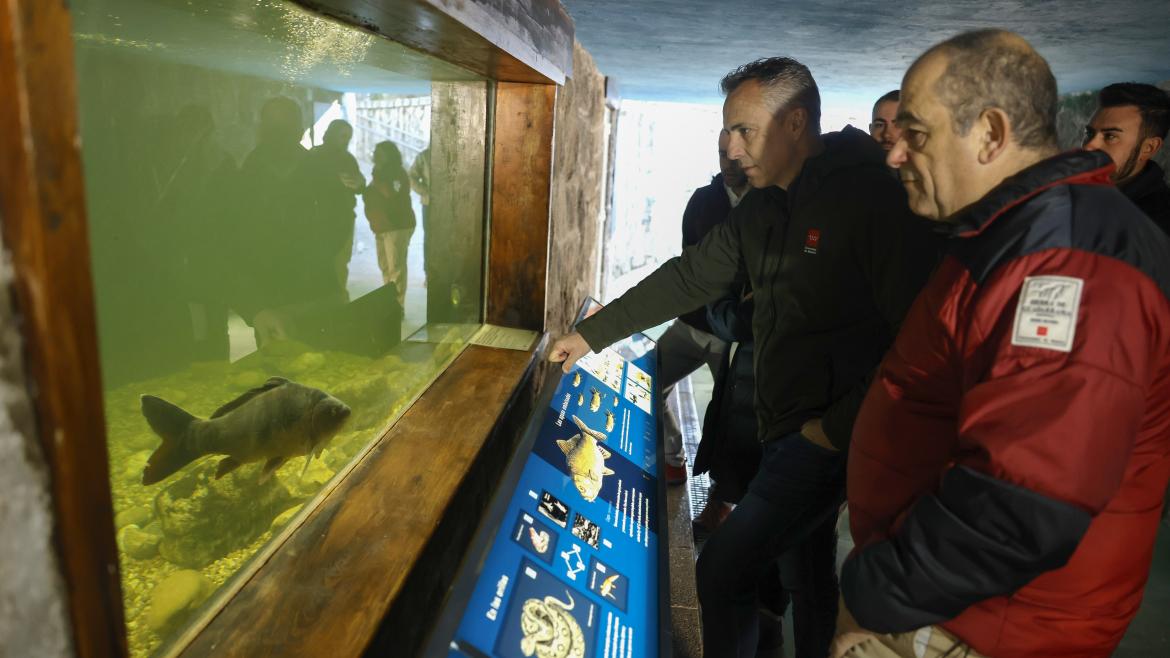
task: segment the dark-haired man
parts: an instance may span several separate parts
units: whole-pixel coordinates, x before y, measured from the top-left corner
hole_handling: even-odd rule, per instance
[[[890,151],[901,135],[901,131],[898,127],[895,120],[898,111],[900,99],[900,90],[896,89],[881,96],[875,103],[872,110],[871,121],[869,128],[870,134],[886,152]]]
[[[1056,140],[1056,83],[1046,61],[1020,36],[995,29],[961,34],[926,51],[904,76],[899,118],[904,135],[890,153],[916,213],[943,222],[953,233],[946,256],[911,309],[862,406],[855,426],[848,470],[849,511],[856,548],[844,564],[840,583],[844,601],[833,656],[1107,656],[1115,649],[1142,599],[1170,467],[1170,242],[1109,181],[1113,164],[1104,153],[1058,151]]]
[[[866,382],[891,341],[902,316],[935,262],[927,232],[908,210],[904,191],[889,175],[881,150],[868,135],[849,126],[839,133],[820,134],[820,94],[807,67],[789,58],[772,58],[748,64],[724,77],[724,127],[729,133],[728,157],[738,160],[752,187],[725,224],[714,227],[703,241],[667,263],[552,346],[549,359],[570,365],[584,354],[738,290],[748,281],[755,301],[752,323],[755,342],[756,410],[764,455],[746,496],[709,539],[697,564],[697,582],[703,621],[704,656],[753,657],[757,649],[757,586],[768,563],[836,514],[842,496],[844,452]],[[821,648],[826,652],[833,629],[822,632]],[[836,583],[828,561],[829,573],[817,581]],[[825,615],[833,615],[831,597]]]
[[[1102,150],[1111,157],[1117,168],[1113,175],[1113,180],[1127,197],[1137,205],[1164,231],[1170,232],[1170,189],[1165,182],[1165,171],[1151,158],[1159,152],[1170,129],[1170,94],[1152,85],[1137,83],[1116,83],[1103,88],[1098,95],[1098,109],[1085,128],[1084,148],[1091,151]]]

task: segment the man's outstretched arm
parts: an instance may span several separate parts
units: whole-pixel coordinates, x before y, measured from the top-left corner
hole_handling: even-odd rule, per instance
[[[582,356],[593,350],[600,350],[633,333],[650,328],[718,299],[743,281],[739,233],[739,223],[734,212],[729,221],[713,228],[698,245],[685,249],[682,255],[666,262],[622,296],[579,324],[576,331],[558,339],[550,350],[549,361],[564,363],[565,372]]]

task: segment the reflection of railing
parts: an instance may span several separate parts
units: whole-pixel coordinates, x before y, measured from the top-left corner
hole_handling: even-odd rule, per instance
[[[396,97],[391,98],[359,95],[356,102],[355,131],[355,149],[360,159],[368,159],[377,142],[387,140],[395,142],[402,153],[405,165],[409,166],[417,156],[429,143],[431,100],[430,96]]]
[[[378,137],[379,141],[388,139],[396,143],[407,159],[411,159],[425,148],[427,144],[427,139],[398,126],[359,113],[356,129],[365,131]]]

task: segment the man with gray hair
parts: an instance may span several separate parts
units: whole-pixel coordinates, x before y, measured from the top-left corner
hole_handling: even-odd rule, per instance
[[[1022,37],[1002,30],[982,30],[958,35],[926,51],[904,76],[898,121],[904,131],[887,158],[906,188],[911,208],[948,230],[947,254],[909,313],[860,410],[848,459],[848,499],[855,549],[841,568],[843,602],[834,658],[1111,656],[1138,609],[1152,558],[1170,463],[1170,241],[1110,181],[1115,165],[1104,152],[1058,151],[1056,136],[1057,84],[1047,63]]]
[[[778,555],[803,542],[813,530],[833,521],[843,497],[845,454],[857,409],[873,370],[891,342],[903,316],[935,262],[932,236],[908,210],[905,192],[889,174],[881,148],[866,133],[848,126],[839,133],[820,134],[820,95],[808,68],[793,59],[778,57],[748,63],[724,77],[724,130],[729,133],[728,156],[739,161],[752,188],[723,225],[716,226],[698,245],[690,247],[552,345],[550,359],[570,366],[584,354],[722,297],[750,282],[755,302],[752,325],[755,342],[756,412],[763,451],[760,468],[743,499],[708,541],[696,565],[706,657],[753,657],[758,651],[758,585],[766,568]],[[812,628],[795,629],[814,638],[805,644],[826,655],[837,597],[831,560],[825,561],[823,573],[805,575],[816,583],[822,607]]]

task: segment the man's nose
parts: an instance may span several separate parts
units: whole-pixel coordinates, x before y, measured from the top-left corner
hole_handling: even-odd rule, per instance
[[[906,140],[900,138],[895,141],[894,145],[889,152],[886,159],[887,165],[896,169],[906,162],[907,150],[907,145]]]
[[[745,154],[741,140],[736,135],[732,134],[728,144],[727,153],[727,158],[731,160],[740,160]]]
[[[1083,148],[1088,151],[1096,151],[1101,150],[1103,143],[1102,136],[1098,134],[1086,140],[1083,145]]]

